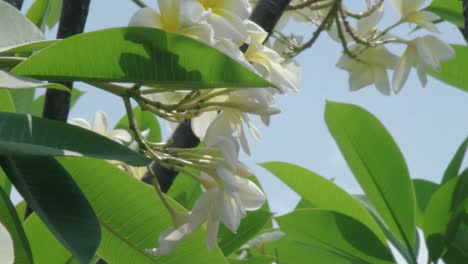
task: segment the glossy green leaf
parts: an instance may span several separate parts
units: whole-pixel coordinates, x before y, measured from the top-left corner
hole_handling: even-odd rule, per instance
[[[0,186],[0,222],[8,231],[11,237],[12,237],[15,255],[15,259],[16,263],[32,264],[32,255],[30,246],[25,234],[21,221],[16,212],[15,208],[12,204],[8,196]]]
[[[36,26],[44,31],[46,25],[50,29],[56,24],[60,16],[62,3],[62,0],[35,0],[33,4],[28,11],[26,15]]]
[[[239,259],[230,258],[229,261],[230,264],[270,264],[274,262],[275,260],[275,258],[271,256],[256,256],[251,258],[239,260]]]
[[[429,202],[432,196],[439,187],[439,185],[433,182],[421,179],[413,179],[413,184],[415,192],[417,205],[417,209],[416,220],[418,227],[422,227],[424,222],[424,216],[427,205]]]
[[[0,160],[1,165],[11,181],[28,204],[38,215],[60,242],[77,258],[83,263],[89,263],[95,254],[101,238],[101,235],[99,223],[90,205],[79,188],[64,168],[54,159],[50,157],[19,156],[11,157],[2,156]]]
[[[40,30],[28,19],[15,8],[3,1],[0,1],[0,35],[2,36],[0,39],[0,50],[8,49],[16,46],[31,42],[39,41],[44,39],[42,34]]]
[[[57,81],[73,80],[84,81],[98,81],[131,82],[147,84],[154,84],[176,89],[195,89],[221,87],[267,87],[272,85],[231,58],[214,48],[188,37],[150,28],[115,28],[79,34],[59,42],[35,54],[14,68],[12,72],[16,74],[48,80]]]
[[[138,166],[143,166],[149,164],[151,160],[141,154],[137,153],[118,143],[112,140],[91,131],[75,126],[52,120],[44,119],[28,115],[20,114],[0,113],[0,153],[4,155],[29,155],[52,156],[86,156],[104,159],[115,160],[119,160],[131,165]]]
[[[136,107],[133,109],[134,113],[134,117],[138,125],[138,128],[142,131],[149,129],[150,131],[149,135],[147,140],[154,142],[162,142],[161,131],[160,126],[158,121],[154,115],[150,112],[146,111],[142,111],[140,107]],[[128,131],[131,131],[128,121],[127,115],[124,115],[119,121],[115,127],[117,129],[124,129]]]
[[[270,212],[263,210],[258,210],[256,211],[248,212],[246,217],[241,222],[236,234],[234,234],[228,229],[224,226],[220,227],[218,235],[218,244],[222,251],[223,251],[224,255],[228,256],[240,248],[244,244],[250,240],[261,231],[268,221],[271,221],[272,215]]]
[[[60,84],[54,83],[46,83],[30,78],[16,75],[5,72],[0,70],[0,89],[22,89],[41,88],[39,87],[55,89],[64,91],[69,92],[69,89],[65,86]]]
[[[465,206],[460,204],[463,200],[468,201],[468,191],[467,193],[468,186],[463,186],[467,183],[468,175],[464,175],[450,180],[439,188],[433,195],[427,206],[424,218],[424,224],[423,229],[426,242],[431,260],[435,261],[443,255],[445,248],[452,238],[453,234],[457,230],[464,215]],[[460,195],[465,199],[454,199]],[[458,201],[458,203],[454,205],[454,201]]]
[[[280,217],[276,218],[281,228],[289,239],[305,247],[316,248],[334,255],[339,258],[345,259],[353,263],[395,263],[391,252],[387,245],[380,240],[373,232],[360,222],[346,215],[331,211],[318,209],[301,209]],[[323,263],[320,259],[313,255],[309,255],[308,262],[313,263],[318,262]],[[279,254],[280,262],[282,261],[280,250]]]
[[[34,99],[35,91],[35,89],[11,89],[13,90],[8,90],[12,96],[16,112],[17,113],[25,113],[23,114],[29,113],[31,105]]]
[[[449,264],[453,264],[468,263],[468,225],[462,225],[454,238],[447,247],[447,251],[445,253],[443,257],[444,263]]]
[[[11,95],[10,91],[2,89],[0,89],[0,112],[5,112],[14,113],[15,111],[15,107],[14,103],[13,98]]]
[[[335,211],[349,216],[360,221],[376,234],[377,237],[385,244],[385,236],[364,206],[333,182],[318,175],[313,172],[299,166],[282,162],[270,162],[261,164],[260,165],[267,169],[296,192],[302,197],[317,208]]]
[[[426,70],[431,76],[445,83],[460,89],[464,91],[468,91],[468,76],[459,70],[467,66],[468,60],[468,46],[464,45],[459,45],[453,44],[452,47],[455,50],[456,54],[454,58],[448,61],[442,62],[440,68],[440,72],[435,72],[429,69]]]
[[[459,0],[435,0],[424,10],[432,12],[436,14],[446,21],[451,23],[460,28],[464,28],[464,22],[462,2]]]
[[[456,152],[445,171],[442,181],[442,185],[443,184],[457,176],[459,174],[462,163],[466,152],[467,152],[468,144],[468,136],[462,143]]]
[[[40,50],[49,46],[55,43],[60,40],[38,40],[40,41],[35,41],[8,47],[0,48],[0,54],[8,54],[27,53],[32,53],[32,52]]]
[[[152,187],[139,181],[107,162],[103,161],[90,159],[60,158],[60,162],[74,178],[92,205],[99,219],[103,233],[102,241],[97,254],[109,263],[169,263],[173,264],[190,262],[194,264],[201,263],[227,263],[219,248],[215,247],[212,251],[208,251],[205,244],[205,237],[203,230],[199,230],[185,239],[172,254],[162,257],[154,257],[148,254],[145,249],[157,247],[158,235],[172,225],[170,217]],[[181,209],[182,207],[169,198],[173,205]]]
[[[168,191],[167,194],[187,209],[190,210],[193,206],[198,198],[202,193],[202,189],[199,182],[195,181],[191,176],[181,173],[180,172],[175,179],[171,187]]]
[[[416,237],[415,208],[415,195],[407,166],[400,150],[390,134],[375,116],[356,105],[328,102],[326,103],[325,118],[328,127],[350,168],[366,194],[369,200],[374,206],[388,227],[405,245],[410,250],[414,248]]]
[[[0,187],[7,195],[8,196],[10,195],[12,186],[10,181],[1,167],[0,168]]]
[[[33,101],[31,105],[30,109],[28,112],[33,115],[40,117],[42,116],[43,107],[45,102],[45,94],[42,94]],[[71,93],[70,104],[70,109],[74,109],[73,108],[76,103],[81,97],[85,92],[82,91],[75,88],[73,88]]]

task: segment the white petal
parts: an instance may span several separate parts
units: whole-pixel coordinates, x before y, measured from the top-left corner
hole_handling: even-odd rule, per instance
[[[427,46],[431,51],[438,59],[440,61],[445,61],[450,60],[455,56],[455,52],[453,48],[452,47],[436,37],[431,35],[428,35],[423,37],[424,41]]]
[[[74,118],[69,121],[70,124],[78,126],[86,129],[91,130],[91,126],[85,119],[79,118]]]
[[[207,226],[207,230],[206,245],[208,249],[208,250],[212,250],[214,247],[216,243],[219,226],[220,221],[219,216],[215,216],[217,217],[209,217],[208,219]]]
[[[172,227],[160,234],[159,239],[159,247],[154,249],[146,250],[149,253],[156,256],[163,256],[168,254],[172,252],[180,243],[186,234],[180,231],[184,229],[182,227],[175,229]]]
[[[111,130],[110,135],[109,133],[110,138],[127,143],[129,143],[132,141],[132,137],[128,131],[123,129],[116,129],[112,131]]]
[[[265,196],[261,190],[256,184],[249,180],[244,178],[238,177],[237,180],[238,181],[240,185],[239,194],[240,199],[245,210],[256,210],[260,208],[266,200]]]
[[[0,223],[0,263],[11,264],[9,263],[14,263],[14,248],[13,241],[7,229]]]
[[[223,197],[223,201],[221,211],[221,218],[225,226],[235,234],[241,222],[242,215],[242,211],[239,198],[237,193],[229,194],[224,192]]]
[[[219,177],[224,183],[224,192],[235,193],[239,191],[239,186],[237,181],[237,177],[232,173],[232,171],[221,165],[217,166],[217,174]]]
[[[239,137],[239,141],[243,150],[246,154],[250,156],[251,155],[249,146],[243,126],[241,126],[241,129]]]
[[[422,86],[425,87],[427,83],[427,75],[425,69],[425,65],[422,63],[418,63],[417,67],[417,71],[418,77],[420,81]]]
[[[210,125],[207,130],[205,134],[204,141],[208,147],[214,146],[218,140],[218,136],[231,136],[237,129],[240,124],[240,117],[236,117],[237,114],[232,111],[224,111],[219,115],[218,115],[214,121]]]
[[[180,24],[180,0],[158,0],[159,9],[161,13],[161,19],[165,28],[169,30],[175,30],[179,28]]]
[[[198,138],[203,139],[210,124],[216,119],[217,115],[218,115],[216,111],[212,111],[208,112],[205,112],[191,120],[191,126],[194,133]]]
[[[230,13],[222,10],[218,10],[217,12],[212,14],[208,19],[208,23],[212,26],[215,31],[215,35],[219,38],[225,38],[230,39],[239,45],[243,43],[247,38],[247,31],[242,20],[237,16]]]
[[[368,34],[374,30],[381,19],[383,15],[384,7],[383,3],[381,6],[370,15],[369,16],[362,19],[359,19],[357,23],[357,31],[359,35],[364,35]]]
[[[244,20],[244,24],[250,36],[251,40],[252,40],[258,43],[263,43],[266,39],[268,35],[268,33],[261,27],[254,22],[250,20]]]
[[[422,5],[425,1],[426,0],[390,0],[390,2],[396,10],[397,11],[403,16],[409,13],[417,11]]]
[[[131,18],[129,24],[129,26],[134,27],[145,27],[158,28],[162,28],[161,22],[161,18],[158,12],[157,13],[154,9],[147,7],[146,8],[142,8],[137,11]]]
[[[406,82],[408,78],[412,65],[416,57],[416,52],[413,47],[409,46],[408,46],[406,50],[400,59],[396,66],[394,71],[392,88],[395,93],[398,93]]]
[[[92,126],[92,130],[98,133],[102,134],[106,134],[108,126],[107,117],[106,113],[102,111],[97,111],[94,117]]]
[[[216,6],[217,8],[232,12],[232,13],[237,15],[242,19],[247,19],[250,14],[250,7],[249,0],[234,0],[236,1],[230,0],[217,0]]]
[[[166,119],[165,123],[166,127],[169,131],[169,132],[173,133],[177,128],[180,124],[180,123],[168,121]]]
[[[373,74],[370,68],[366,66],[362,66],[356,69],[351,72],[350,71],[349,82],[349,86],[351,91],[355,91],[364,87],[370,85],[374,82]]]
[[[238,161],[239,147],[237,143],[234,139],[233,137],[221,136],[219,136],[216,143],[216,146],[218,146],[223,156],[226,161],[231,167],[231,168],[235,168],[237,164]]]
[[[390,84],[387,73],[385,68],[378,66],[377,66],[373,68],[374,82],[376,87],[382,94],[386,95],[390,95]]]

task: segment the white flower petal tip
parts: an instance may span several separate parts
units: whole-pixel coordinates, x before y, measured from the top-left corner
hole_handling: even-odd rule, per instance
[[[11,264],[9,263],[14,263],[14,245],[11,236],[6,228],[0,223],[0,263]]]

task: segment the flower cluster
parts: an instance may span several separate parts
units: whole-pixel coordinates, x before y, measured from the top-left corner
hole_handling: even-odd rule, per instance
[[[204,148],[188,149],[165,148],[159,153],[154,152],[154,156],[163,166],[183,172],[191,176],[201,184],[203,192],[189,213],[182,213],[168,206],[174,225],[160,235],[158,248],[147,250],[156,255],[164,255],[169,253],[180,243],[183,238],[198,229],[203,223],[207,223],[207,246],[210,250],[215,246],[219,224],[223,223],[228,229],[235,233],[247,211],[260,209],[266,198],[262,191],[247,177],[253,174],[238,158],[240,149],[250,155],[250,151],[246,130],[257,140],[262,136],[251,120],[252,115],[259,116],[265,125],[269,124],[271,116],[281,111],[273,107],[275,95],[298,90],[299,82],[299,65],[294,61],[285,59],[272,49],[264,45],[268,35],[261,27],[248,19],[251,9],[248,0],[158,0],[158,9],[146,7],[137,11],[130,20],[129,26],[157,28],[191,37],[215,48],[226,54],[276,86],[262,88],[240,89],[228,87],[208,90],[167,92],[163,89],[149,87],[140,89],[142,95],[135,99],[158,116],[167,120],[168,127],[173,131],[179,123],[190,119],[193,132],[204,142]],[[189,165],[200,173],[194,173],[184,168]]]
[[[436,14],[423,10],[424,0],[390,0],[391,4],[398,13],[400,17],[397,22],[384,29],[379,29],[378,26],[384,12],[383,0],[367,1],[367,11],[353,14],[341,1],[331,0],[320,0],[318,1],[293,1],[287,14],[283,20],[290,19],[300,22],[305,22],[317,25],[317,29],[311,39],[301,44],[296,43],[297,36],[287,37],[277,31],[276,37],[288,47],[287,54],[294,56],[306,48],[310,47],[317,38],[321,31],[326,30],[331,38],[336,41],[342,43],[344,53],[337,63],[337,67],[349,72],[349,88],[353,91],[373,84],[383,94],[390,95],[392,89],[394,93],[399,93],[407,80],[412,67],[416,65],[417,73],[422,86],[427,84],[426,68],[436,72],[440,71],[440,62],[447,61],[454,57],[455,53],[451,47],[432,34],[407,40],[393,35],[390,31],[403,24],[413,24],[419,28],[427,30],[434,34],[440,33],[434,23],[441,20]],[[398,44],[406,46],[404,53],[400,56],[395,55],[385,46],[389,44]],[[388,70],[393,70],[393,77],[391,81],[388,75]],[[351,19],[357,22],[352,24]]]

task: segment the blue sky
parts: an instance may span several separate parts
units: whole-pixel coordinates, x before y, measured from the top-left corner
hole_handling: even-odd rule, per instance
[[[291,93],[277,98],[277,106],[283,113],[273,117],[271,124],[267,129],[257,122],[264,138],[258,143],[251,140],[252,157],[243,156],[242,160],[254,169],[269,195],[272,210],[278,213],[284,213],[292,209],[297,201],[297,196],[255,163],[270,161],[284,161],[300,165],[328,178],[334,178],[340,186],[353,193],[361,192],[325,125],[323,114],[327,100],[357,104],[371,112],[378,117],[391,133],[399,146],[407,162],[412,178],[421,178],[438,182],[459,144],[468,134],[468,94],[431,78],[426,88],[421,88],[414,71],[402,91],[398,95],[384,96],[373,87],[368,87],[356,92],[348,91],[347,73],[336,68],[335,64],[341,53],[340,45],[332,42],[325,33],[314,46],[300,55],[298,60],[302,67],[301,91],[296,94]],[[137,7],[129,0],[118,0],[114,1],[92,1],[86,31],[90,31],[112,27],[125,26]],[[87,92],[72,111],[70,117],[83,117],[90,121],[97,110],[102,110],[108,113],[111,126],[123,115],[124,110],[119,98],[82,84],[75,86]],[[443,33],[440,37],[449,43],[465,43],[457,29],[447,24],[440,24],[439,27]],[[397,14],[387,6],[383,24],[396,20]],[[403,26],[397,32],[401,37],[412,38],[408,27]],[[291,24],[287,29],[312,34],[306,28]],[[54,38],[56,32],[49,32],[47,37]],[[25,2],[26,7],[32,4],[30,0]],[[156,4],[153,0],[146,3]],[[168,136],[167,130],[163,135]]]

